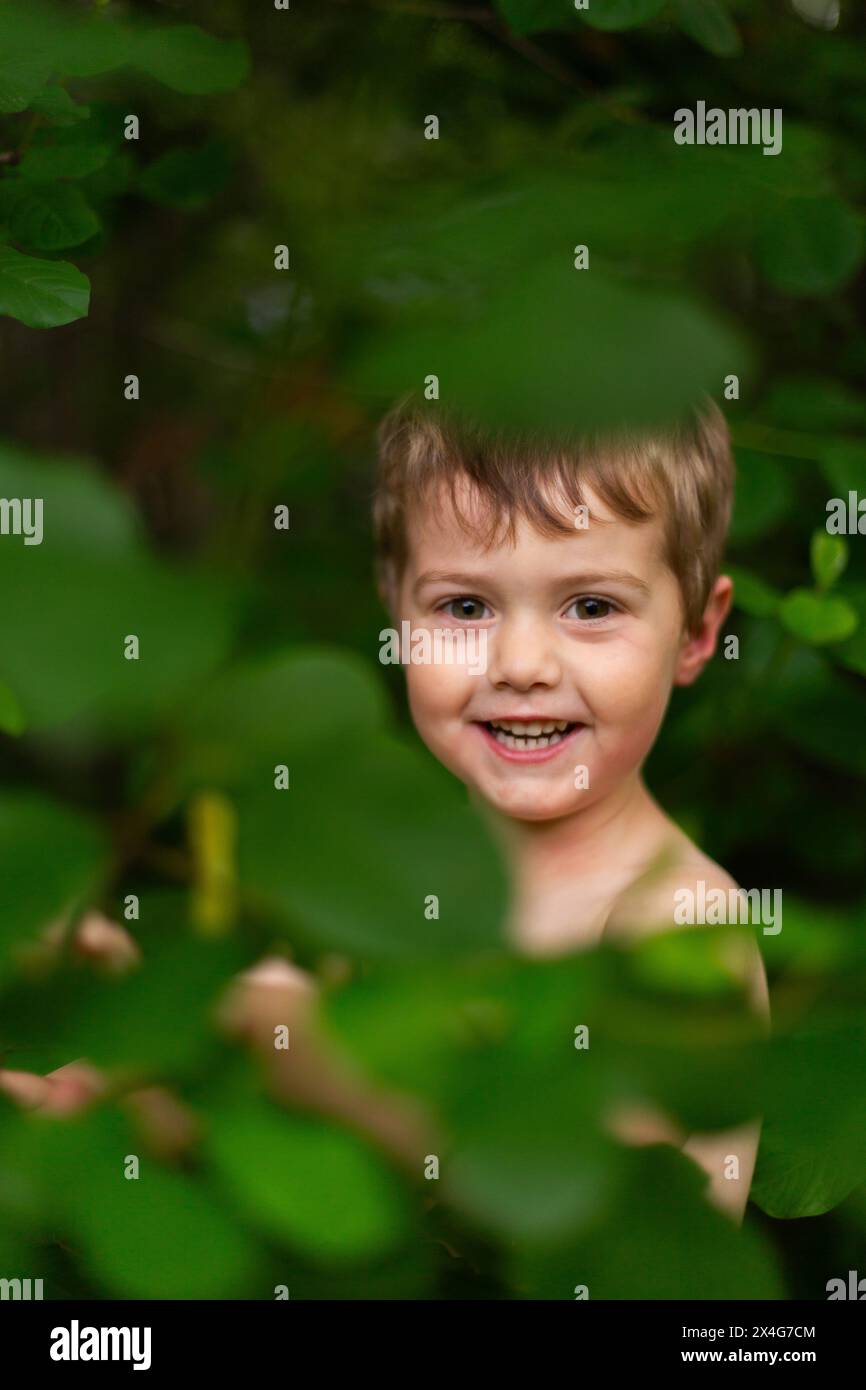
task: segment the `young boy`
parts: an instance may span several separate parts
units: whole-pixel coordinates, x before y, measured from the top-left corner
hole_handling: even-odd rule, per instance
[[[490,437],[424,407],[400,406],[382,424],[374,518],[380,565],[380,591],[397,629],[474,633],[485,663],[435,662],[406,665],[408,700],[417,730],[434,755],[464,782],[501,837],[514,882],[508,937],[527,956],[554,955],[673,926],[675,893],[737,887],[666,815],[644,786],[641,770],[661,725],[673,687],[694,682],[711,656],[731,603],[732,583],[718,573],[731,509],[733,466],[727,428],[719,409],[709,402],[680,428],[561,443]],[[276,1095],[340,1115],[373,1135],[414,1169],[434,1141],[428,1119],[411,1101],[369,1086],[347,1060],[324,1051],[314,1033],[315,985],[288,962],[270,958],[242,976],[226,1003],[222,1022],[261,1051]],[[709,1173],[709,1198],[739,1222],[746,1204],[759,1140],[759,1121],[722,1134],[688,1136],[651,1109],[633,1107],[610,1114],[610,1130],[629,1143],[674,1142]],[[758,1014],[768,1020],[768,992],[760,953],[754,941],[730,961]],[[49,1078],[16,1080],[20,1099],[67,1108],[76,1064]],[[274,1052],[273,1025],[292,1021],[292,1049]],[[166,1104],[164,1096],[150,1101],[157,1130]],[[738,1177],[729,1178],[731,1156],[738,1158]]]

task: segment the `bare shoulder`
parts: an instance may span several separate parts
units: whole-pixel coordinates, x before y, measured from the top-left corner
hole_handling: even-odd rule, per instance
[[[663,854],[621,890],[612,904],[602,935],[605,942],[635,940],[657,933],[696,926],[706,920],[699,909],[709,901],[730,902],[740,890],[732,875],[706,855],[677,829],[671,836]],[[725,958],[732,972],[743,984],[756,1013],[769,1017],[769,997],[762,955],[754,937],[739,927],[724,944]]]

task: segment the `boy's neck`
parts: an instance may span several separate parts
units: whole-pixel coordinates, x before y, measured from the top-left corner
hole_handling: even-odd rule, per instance
[[[510,932],[518,947],[531,953],[585,942],[618,895],[662,849],[673,827],[647,789],[638,770],[608,796],[569,816],[547,821],[518,821],[482,806],[482,810],[500,844],[512,882],[513,922]],[[573,923],[573,941],[569,940],[569,918]]]

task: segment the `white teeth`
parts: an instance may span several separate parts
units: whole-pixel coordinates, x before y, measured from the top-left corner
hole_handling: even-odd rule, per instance
[[[491,721],[493,727],[519,737],[537,737],[542,734],[551,734],[556,731],[563,732],[568,728],[568,721],[535,721],[527,722],[505,721]]]
[[[519,751],[534,751],[549,747],[561,741],[562,737],[561,733],[555,732],[539,736],[523,737],[517,737],[497,728],[494,735],[497,741],[505,747]]]

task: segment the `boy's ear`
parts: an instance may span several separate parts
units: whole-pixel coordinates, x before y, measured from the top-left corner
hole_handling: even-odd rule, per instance
[[[720,627],[730,611],[733,591],[733,581],[727,576],[720,576],[715,582],[698,628],[684,638],[677,661],[674,684],[683,686],[691,684],[698,676],[715,651]]]

